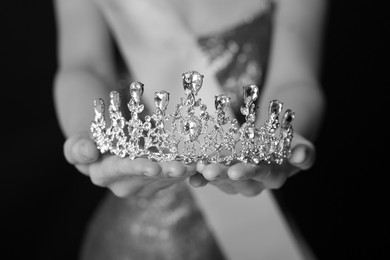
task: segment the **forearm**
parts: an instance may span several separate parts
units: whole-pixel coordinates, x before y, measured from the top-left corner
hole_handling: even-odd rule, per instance
[[[319,77],[321,70],[322,39],[326,10],[326,0],[280,0],[275,18],[271,52],[267,77],[264,87],[261,100],[259,104],[261,108],[259,122],[263,122],[267,116],[268,105],[271,100],[276,99],[280,101],[284,104],[284,110],[288,108],[294,110],[296,115],[293,124],[294,130],[302,135],[309,140],[314,141],[318,133],[322,120],[325,107],[325,100],[320,83]]]
[[[97,98],[102,98],[106,99],[113,88],[113,84],[111,79],[102,76],[92,70],[90,70],[83,68],[73,68],[71,69],[60,69],[56,75],[54,89],[54,97],[56,112],[61,129],[66,137],[81,131],[89,131],[90,122],[93,118],[93,100]]]
[[[63,1],[59,0],[55,2],[55,8],[58,36],[58,60],[59,68],[56,75],[54,83],[54,101],[59,124],[65,136],[67,137],[81,131],[89,131],[89,126],[94,114],[93,103],[94,99],[99,98],[107,98],[109,93],[114,88],[115,69],[112,51],[112,43],[107,25],[95,1],[83,0],[69,0]]]

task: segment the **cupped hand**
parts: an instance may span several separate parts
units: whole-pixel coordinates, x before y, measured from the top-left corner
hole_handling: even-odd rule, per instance
[[[159,191],[184,180],[196,173],[196,165],[185,165],[181,162],[177,161],[165,162],[154,162],[145,158],[137,158],[133,160],[112,155],[101,155],[92,139],[90,138],[88,133],[78,133],[68,138],[64,145],[64,154],[67,161],[75,166],[79,171],[88,176],[95,185],[108,188],[118,197],[136,196],[143,197],[149,197]]]
[[[281,165],[274,163],[261,163],[257,165],[240,163],[235,163],[229,166],[221,164],[204,164],[200,162],[197,163],[197,169],[198,173],[190,177],[190,184],[195,187],[200,187],[210,183],[216,186],[221,190],[229,194],[235,194],[239,193],[245,196],[251,197],[259,194],[263,189],[277,189],[283,186],[287,179],[300,171],[310,169],[315,161],[315,148],[313,143],[296,133],[294,136],[292,144],[292,153],[290,158]]]

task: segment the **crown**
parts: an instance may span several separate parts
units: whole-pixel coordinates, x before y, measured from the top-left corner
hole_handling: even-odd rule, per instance
[[[95,115],[90,128],[94,140],[101,153],[109,152],[123,158],[127,156],[131,159],[142,157],[157,161],[166,161],[179,160],[187,164],[195,163],[199,161],[206,163],[222,163],[228,165],[235,161],[246,163],[258,164],[262,162],[282,164],[291,154],[291,143],[293,136],[293,129],[291,123],[295,116],[293,111],[287,108],[280,120],[283,104],[277,100],[270,101],[268,112],[268,119],[259,128],[255,124],[255,102],[259,95],[259,87],[253,84],[243,86],[244,101],[240,111],[245,117],[245,122],[239,126],[238,121],[227,116],[225,112],[230,103],[230,98],[223,94],[215,96],[215,111],[213,115],[207,111],[207,107],[197,95],[203,84],[204,76],[194,70],[182,74],[184,91],[185,95],[176,106],[173,113],[167,115],[166,111],[169,101],[169,93],[165,91],[155,92],[154,102],[156,107],[152,115],[146,115],[142,121],[139,114],[145,109],[141,99],[144,89],[144,84],[140,82],[132,82],[129,87],[130,99],[127,105],[130,112],[130,118],[126,120],[122,113],[120,105],[121,101],[120,94],[116,91],[110,92],[110,103],[108,108],[109,124],[105,120],[105,102],[101,98],[94,100],[94,109]]]

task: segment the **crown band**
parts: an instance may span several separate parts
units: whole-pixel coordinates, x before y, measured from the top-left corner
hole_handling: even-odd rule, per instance
[[[209,113],[206,106],[197,95],[203,84],[203,75],[195,71],[190,71],[182,74],[184,91],[186,96],[181,98],[172,114],[165,114],[169,101],[169,93],[162,91],[156,92],[154,100],[156,108],[153,114],[145,116],[143,122],[138,115],[144,110],[144,106],[141,102],[144,88],[143,84],[139,82],[130,83],[130,100],[127,105],[132,117],[127,121],[122,114],[120,106],[120,94],[114,90],[110,94],[110,103],[108,108],[109,124],[106,123],[105,112],[105,104],[101,98],[94,101],[95,116],[90,129],[94,140],[101,153],[109,152],[122,158],[127,156],[131,159],[142,157],[157,161],[165,161],[180,160],[187,164],[195,163],[200,160],[206,163],[220,163],[228,165],[235,161],[246,163],[258,164],[262,162],[282,164],[291,154],[291,143],[293,136],[293,129],[291,123],[294,118],[294,111],[287,109],[279,122],[283,104],[276,99],[269,103],[268,118],[261,127],[255,127],[255,102],[259,96],[259,88],[255,85],[247,85],[243,87],[244,95],[244,104],[240,110],[246,121],[240,127],[237,120],[226,116],[225,111],[229,106],[230,98],[223,94],[215,96],[215,116]]]

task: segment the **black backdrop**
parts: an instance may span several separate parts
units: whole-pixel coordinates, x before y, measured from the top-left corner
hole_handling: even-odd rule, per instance
[[[385,91],[390,87],[388,73],[389,21],[384,2],[353,0],[342,1],[332,0],[330,4],[325,41],[322,81],[328,104],[327,114],[321,134],[317,144],[318,159],[313,169],[291,178],[281,190],[276,192],[304,230],[304,234],[315,250],[320,259],[381,259],[390,253],[389,244],[390,240],[389,215],[386,211],[389,207],[388,168],[387,170],[388,154],[387,126],[390,96]]]
[[[34,1],[16,1],[5,1],[0,7],[1,31],[0,63],[1,67],[1,95],[3,107],[2,114],[1,133],[4,140],[1,158],[0,219],[0,259],[68,260],[77,259],[77,252],[87,220],[103,193],[102,189],[93,186],[88,178],[83,176],[66,163],[62,154],[63,138],[56,121],[52,99],[52,85],[54,73],[56,69],[56,36],[52,5],[50,0]]]
[[[380,255],[389,254],[390,231],[389,226],[389,214],[385,212],[389,207],[388,185],[386,181],[388,156],[387,129],[389,96],[385,91],[389,86],[387,50],[388,46],[389,24],[384,4],[373,1],[353,0],[338,1],[331,0],[324,43],[322,84],[328,101],[327,115],[317,144],[318,160],[313,168],[290,179],[276,194],[299,225],[320,259],[380,259]],[[56,34],[51,0],[27,1],[16,0],[2,3],[1,11],[1,52],[2,117],[1,132],[6,141],[2,143],[0,225],[1,246],[0,259],[75,259],[79,241],[85,224],[103,191],[93,186],[86,177],[81,176],[65,163],[62,154],[63,138],[56,122],[53,109],[51,88],[56,65]]]

